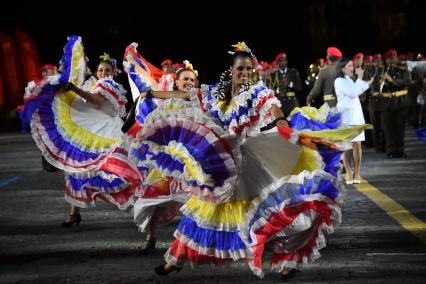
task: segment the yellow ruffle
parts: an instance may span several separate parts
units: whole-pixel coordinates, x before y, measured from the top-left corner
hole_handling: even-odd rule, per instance
[[[217,204],[209,202],[205,202],[198,199],[192,196],[185,204],[188,210],[199,219],[203,220],[208,223],[212,225],[238,226],[243,224],[245,217],[251,203],[252,199],[239,200],[235,201],[229,201],[221,204]]]
[[[350,141],[362,132],[363,130],[372,128],[372,126],[368,124],[363,124],[365,125],[350,126],[352,127],[344,128],[332,129],[316,131],[301,131],[301,133],[305,133],[312,137],[325,139],[332,142],[348,142]]]
[[[305,170],[308,171],[312,171],[317,169],[321,169],[322,165],[321,159],[322,161],[322,159],[320,155],[317,151],[310,149],[306,147],[301,147],[300,150],[299,155],[299,159],[292,173],[294,175],[296,175],[300,173]]]
[[[83,82],[79,82],[79,75],[81,72],[81,67],[82,63],[85,59],[85,55],[83,45],[82,46],[81,41],[80,39],[80,44],[74,44],[72,52],[73,56],[72,56],[70,80],[69,81],[78,86]]]
[[[325,104],[318,109],[314,107],[306,106],[300,108],[298,107],[294,108],[290,114],[291,117],[295,113],[299,112],[305,116],[306,116],[314,120],[316,120],[321,122],[325,122],[329,111],[329,106],[328,108]]]
[[[74,145],[88,151],[100,152],[107,149],[111,148],[115,143],[119,142],[116,140],[99,136],[79,126],[73,122],[71,115],[71,106],[73,102],[77,95],[74,92],[70,91],[63,94],[59,95],[55,97],[56,102],[57,103],[53,105],[56,107],[55,111],[58,120],[59,126],[66,137],[71,137]]]
[[[203,171],[200,165],[194,162],[194,158],[187,152],[187,153],[184,152],[179,150],[178,148],[166,146],[164,150],[164,152],[171,155],[179,158],[184,162],[185,166],[185,176],[186,180],[190,180],[194,179],[203,184],[205,184],[212,183],[208,176]]]
[[[166,173],[158,171],[159,170],[153,169],[152,170],[151,169],[145,179],[145,183],[148,184],[154,184],[160,181],[167,179],[167,177]]]

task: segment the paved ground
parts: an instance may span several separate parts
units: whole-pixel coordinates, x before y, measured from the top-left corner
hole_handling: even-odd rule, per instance
[[[0,134],[0,283],[193,283],[281,283],[277,275],[269,274],[263,279],[256,279],[242,263],[224,267],[204,266],[196,270],[186,269],[163,278],[154,275],[152,269],[162,262],[162,256],[171,241],[176,222],[159,230],[160,249],[151,255],[143,257],[137,255],[137,249],[141,242],[141,236],[132,222],[131,212],[121,212],[104,204],[81,212],[83,220],[79,227],[64,229],[58,226],[66,218],[68,207],[63,198],[63,177],[61,173],[44,173],[41,168],[40,154],[28,134]],[[426,283],[426,241],[416,237],[405,229],[376,204],[353,187],[349,187],[347,192],[342,224],[335,233],[328,238],[328,246],[321,251],[322,258],[299,274],[290,282],[297,283]],[[426,222],[426,145],[418,141],[410,130],[406,135],[408,159],[387,159],[381,154],[374,153],[369,149],[365,150],[363,170],[364,177],[374,186],[408,210],[422,222]]]

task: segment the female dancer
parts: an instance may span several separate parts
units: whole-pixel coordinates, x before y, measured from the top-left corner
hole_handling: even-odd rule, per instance
[[[184,68],[177,70],[173,84],[170,84],[170,74],[162,74],[162,71],[153,66],[137,53],[137,44],[133,43],[126,49],[124,67],[129,76],[130,85],[133,86],[132,90],[133,96],[136,100],[134,125],[128,131],[129,140],[134,141],[135,135],[143,126],[145,118],[160,105],[164,102],[161,98],[174,96],[185,95],[188,91],[196,86],[197,72],[193,68],[189,61],[184,61]],[[155,233],[158,223],[168,223],[174,219],[178,210],[178,204],[184,202],[187,198],[187,194],[175,186],[171,188],[171,179],[166,177],[145,173],[143,167],[141,175],[145,176],[148,184],[143,194],[136,202],[134,206],[134,219],[140,231],[147,235],[139,254],[146,254],[155,249],[156,242]],[[146,90],[151,96],[154,92],[158,98],[148,98],[146,95]],[[161,79],[154,80],[155,76]],[[174,92],[169,92],[172,90],[177,90]]]
[[[138,189],[141,182],[141,178],[137,170],[127,161],[127,152],[119,147],[121,134],[120,130],[122,123],[120,116],[126,115],[124,106],[126,102],[125,91],[120,84],[116,83],[112,77],[116,71],[115,62],[107,55],[103,56],[96,73],[97,78],[93,77],[83,84],[83,80],[87,70],[86,60],[81,39],[77,36],[70,36],[64,50],[64,55],[61,62],[62,73],[57,76],[52,76],[36,84],[27,87],[26,102],[28,112],[27,117],[31,117],[31,127],[33,138],[47,160],[55,166],[65,171],[66,179],[65,198],[71,205],[70,214],[66,222],[62,223],[62,227],[68,227],[81,222],[79,208],[94,205],[96,199],[101,199],[108,203],[117,205],[121,210],[133,204],[134,191]]]
[[[255,274],[262,276],[262,256],[265,244],[273,239],[274,254],[272,260],[272,270],[282,273],[284,279],[294,275],[294,270],[318,257],[318,250],[325,245],[323,230],[331,233],[340,222],[341,187],[335,176],[321,169],[324,165],[318,152],[304,147],[300,147],[290,143],[275,132],[260,133],[261,128],[272,122],[278,126],[281,134],[292,141],[299,141],[314,148],[318,145],[336,148],[335,144],[327,144],[321,139],[329,137],[334,141],[343,141],[359,133],[359,129],[348,129],[334,132],[329,130],[305,133],[289,129],[280,109],[279,102],[270,90],[261,84],[252,86],[250,79],[255,62],[255,58],[245,44],[239,42],[230,67],[221,77],[219,84],[203,86],[197,94],[191,93],[190,98],[200,104],[175,99],[167,100],[145,118],[144,125],[132,143],[130,154],[138,168],[145,168],[147,175],[167,176],[172,179],[171,186],[180,186],[192,195],[181,209],[184,216],[175,233],[176,238],[166,254],[166,264],[158,266],[155,270],[157,274],[164,275],[180,268],[185,263],[197,264],[204,263],[222,263],[228,260],[246,259]],[[166,96],[161,93],[152,92],[152,96]]]

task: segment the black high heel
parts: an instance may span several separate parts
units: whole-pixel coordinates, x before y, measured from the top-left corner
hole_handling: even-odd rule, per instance
[[[71,225],[76,224],[76,226],[80,226],[79,225],[82,219],[80,214],[75,215],[71,215],[71,214],[68,216],[74,217],[76,218],[72,221],[67,222],[63,222],[61,225],[61,227],[67,228],[73,226]]]
[[[165,270],[166,263],[159,266],[158,266],[154,269],[156,274],[162,276],[167,275],[172,272],[175,271],[178,273],[181,271],[182,267],[174,266],[172,268]]]
[[[146,255],[150,253],[151,251],[155,250],[156,242],[156,240],[154,239],[152,240],[145,240],[143,245],[142,249],[139,250],[139,255]]]
[[[295,274],[299,271],[296,269],[291,269],[288,273],[284,275],[284,273],[283,275],[281,271],[281,280],[284,280],[285,281],[293,278],[297,275]]]

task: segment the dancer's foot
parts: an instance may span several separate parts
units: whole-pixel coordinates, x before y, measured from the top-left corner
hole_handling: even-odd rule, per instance
[[[287,280],[295,277],[295,276],[297,272],[297,270],[292,268],[288,268],[284,269],[281,273],[281,279],[283,280]]]
[[[353,180],[353,184],[358,184],[362,183],[363,180],[360,175],[355,175],[354,179]]]
[[[167,263],[163,264],[158,266],[154,269],[156,274],[159,275],[163,276],[168,274],[174,271],[178,272],[177,273],[181,271],[182,267],[180,267]]]
[[[74,224],[76,224],[76,226],[80,226],[79,225],[82,219],[80,214],[76,214],[74,215],[70,214],[67,219],[68,220],[64,222],[60,225],[65,228],[70,227]]]
[[[351,184],[355,183],[353,181],[353,176],[352,172],[347,172],[346,175],[346,184]]]
[[[154,250],[155,250],[156,242],[156,240],[154,239],[150,240],[148,239],[146,240],[145,240],[143,244],[141,250],[140,248],[139,253],[140,255],[144,255],[148,254]]]

